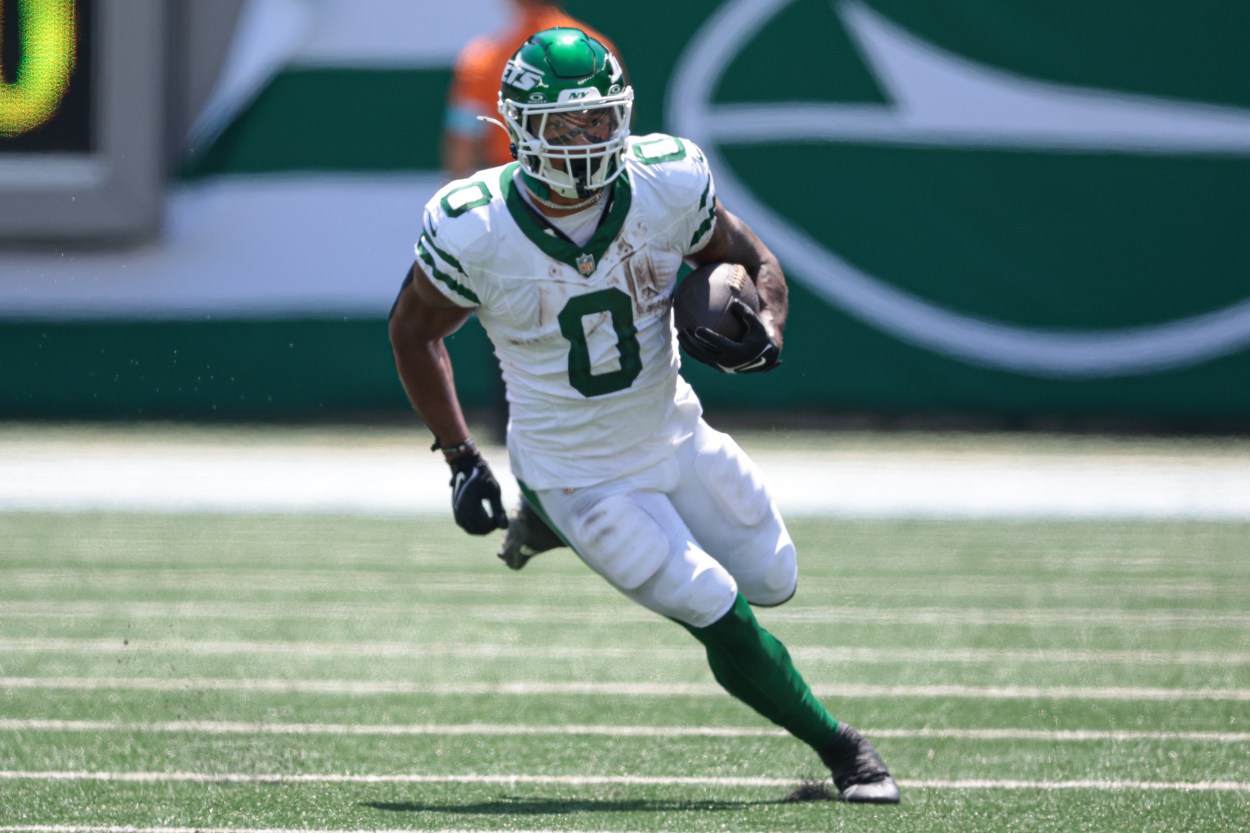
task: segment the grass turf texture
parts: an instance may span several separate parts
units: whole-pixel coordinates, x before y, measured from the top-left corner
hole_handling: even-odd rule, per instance
[[[717,690],[695,644],[681,629],[628,604],[566,552],[545,555],[515,575],[494,559],[495,539],[470,539],[444,519],[364,519],[351,517],[12,513],[0,515],[0,772],[0,830],[39,825],[336,829],[799,831],[813,830],[1004,831],[1227,831],[1250,815],[1250,563],[1243,558],[1250,527],[1241,524],[1084,522],[792,521],[802,573],[799,595],[783,609],[757,611],[763,624],[783,639],[832,712],[867,730],[906,789],[898,809],[782,801],[804,779],[821,773],[814,755]]]

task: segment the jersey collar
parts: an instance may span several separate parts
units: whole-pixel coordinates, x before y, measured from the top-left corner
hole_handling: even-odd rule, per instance
[[[581,247],[561,235],[547,233],[548,224],[544,224],[533,216],[534,210],[525,202],[512,179],[520,165],[514,162],[505,166],[501,174],[501,190],[511,217],[527,238],[549,256],[579,271],[583,276],[588,277],[593,273],[623,226],[632,201],[632,193],[626,170],[612,182],[613,193],[608,197],[612,201],[591,238]]]

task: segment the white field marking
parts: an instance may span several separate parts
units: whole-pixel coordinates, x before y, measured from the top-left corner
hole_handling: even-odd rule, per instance
[[[189,827],[118,825],[0,825],[0,833],[378,833],[378,827],[365,830],[335,829],[285,828],[207,827],[203,826]],[[485,829],[477,830],[470,828],[440,829],[386,828],[386,833],[491,833]],[[518,829],[508,828],[509,833],[600,833],[595,831],[540,829]],[[660,833],[658,830],[647,833]]]
[[[139,783],[217,783],[250,784],[304,783],[389,784],[454,783],[515,785],[522,784],[582,786],[603,785],[634,786],[694,786],[764,788],[793,787],[798,778],[667,776],[517,775],[457,774],[295,774],[64,771],[0,771],[0,780],[95,781]],[[1250,783],[1233,781],[1159,782],[1143,781],[1091,780],[1048,781],[971,779],[957,780],[923,780],[899,779],[900,786],[919,789],[1018,790],[1179,791],[1226,792],[1250,792]],[[0,831],[33,828],[27,827],[0,827]]]
[[[553,695],[557,696],[682,697],[723,696],[724,690],[717,685],[693,683],[564,682],[528,681],[493,683],[428,683],[401,681],[313,680],[186,678],[52,677],[0,677],[0,690],[22,689],[43,690],[118,690],[167,692],[216,690],[366,696],[375,695],[510,696]],[[951,698],[997,700],[1036,699],[1067,700],[1216,701],[1250,702],[1250,688],[1174,688],[1148,687],[910,685],[846,684],[811,686],[817,697],[893,698]]]
[[[584,575],[543,575],[541,589],[528,582],[520,584],[515,574],[501,575],[423,570],[419,573],[352,566],[350,570],[297,567],[290,569],[189,569],[184,566],[114,567],[108,565],[90,568],[13,568],[3,570],[5,587],[26,590],[60,590],[69,588],[167,590],[260,588],[266,593],[292,593],[313,590],[348,590],[355,592],[399,589],[411,592],[483,594],[523,590],[528,598],[536,591],[562,598],[604,595],[604,583],[589,572]],[[891,577],[887,587],[891,598],[908,597],[956,599],[986,598],[1000,600],[1033,591],[1017,578],[997,579],[967,574],[905,578]],[[1133,578],[1130,588],[1134,597],[1195,598],[1204,603],[1227,588],[1218,578],[1162,579]],[[1082,579],[1078,586],[1065,587],[1064,599],[1092,598],[1104,605],[1108,598],[1122,598],[1127,587],[1122,577],[1097,580]],[[843,596],[850,592],[880,595],[886,583],[871,577],[836,578],[838,593]]]
[[[785,730],[760,727],[691,727],[578,725],[452,724],[364,725],[356,724],[260,723],[218,721],[174,721],[149,723],[81,720],[0,719],[0,731],[104,732],[141,733],[179,733],[217,735],[245,734],[256,735],[407,736],[496,736],[517,735],[540,736],[675,737],[733,738],[738,737],[786,737]]]
[[[426,620],[533,623],[617,624],[658,621],[654,613],[630,606],[597,609],[577,608],[555,608],[538,604],[523,606],[432,604],[411,605],[302,601],[296,606],[284,599],[271,602],[193,601],[170,602],[24,601],[3,602],[6,611],[21,619],[46,618],[103,617],[261,621],[360,620],[365,615],[407,621]],[[1054,609],[885,608],[849,607],[811,608],[798,607],[787,610],[767,610],[760,619],[792,623],[831,624],[1000,626],[1005,625],[1108,625],[1137,629],[1156,627],[1250,627],[1250,612],[1167,608],[1122,610]]]
[[[483,593],[508,588],[507,578],[480,576],[458,579],[439,579],[416,573],[403,574],[382,570],[312,570],[305,572],[273,570],[212,571],[153,567],[149,569],[120,568],[24,570],[4,570],[5,585],[11,589],[64,591],[68,589],[87,588],[96,592],[107,590],[173,590],[177,591],[254,588],[265,594],[289,594],[312,591],[336,590],[362,593],[401,589],[416,593]],[[594,590],[603,591],[601,582],[590,585]],[[554,582],[544,584],[544,590],[551,590]],[[562,589],[576,589],[570,581]],[[1208,596],[1215,588],[1208,586]],[[511,589],[518,589],[514,581]]]
[[[197,826],[193,827],[116,825],[0,825],[0,833],[378,833],[378,828],[356,830],[342,829],[278,828],[214,827]],[[466,828],[444,829],[424,828],[385,828],[386,833],[492,833],[493,830]],[[585,831],[574,829],[521,829],[507,828],[508,833],[602,833],[599,831]],[[646,833],[663,833],[660,831],[649,831]]]
[[[899,786],[921,789],[986,790],[1037,790],[1042,791],[1075,790],[1109,791],[1114,792],[1139,791],[1222,792],[1250,792],[1250,783],[1230,781],[1180,782],[1119,781],[1111,780],[1079,780],[1053,781],[968,779],[952,780],[924,780],[898,779]]]
[[[875,738],[961,740],[988,741],[1090,742],[1108,742],[1115,743],[1145,741],[1243,744],[1250,743],[1250,732],[1164,731],[1160,732],[1119,730],[1049,730],[929,728],[915,729],[867,728],[865,732]]]
[[[378,827],[366,830],[293,828],[195,827],[115,825],[0,825],[0,833],[378,833]],[[492,833],[497,829],[452,828],[385,828],[386,833]],[[508,833],[602,833],[597,831],[570,829],[521,829],[507,828]],[[647,833],[664,833],[661,831],[647,831]]]
[[[685,660],[692,656],[689,646],[576,646],[572,645],[336,642],[314,642],[174,639],[160,640],[135,639],[123,642],[115,638],[0,638],[0,651],[101,654],[144,653],[169,653],[183,655],[277,655],[304,658],[396,658],[467,657],[489,659],[616,659]],[[990,649],[956,648],[836,647],[789,645],[790,653],[798,659],[813,662],[880,664],[895,663],[947,663],[992,664],[1008,662],[1050,664],[1219,665],[1224,667],[1250,665],[1250,652],[1059,649]]]
[[[268,567],[214,563],[210,568],[170,562],[165,554],[147,562],[138,554],[126,551],[124,543],[112,552],[116,561],[87,562],[88,554],[74,553],[71,570],[63,566],[4,565],[6,581],[28,589],[71,586],[135,589],[153,586],[193,586],[199,588],[271,587],[282,583],[313,589],[355,587],[359,581],[366,589],[402,582],[416,589],[427,587],[455,592],[500,587],[533,591],[602,590],[604,582],[590,571],[544,573],[540,587],[526,577],[528,573],[500,572],[488,564],[477,564],[483,570],[466,571],[463,554],[458,562],[438,563],[432,553],[418,573],[398,563],[382,562],[336,566],[292,562],[288,568],[271,563]],[[887,586],[918,593],[936,591],[990,596],[1033,590],[1016,576],[967,571],[954,573],[955,564],[950,570],[892,579]],[[1220,575],[1152,576],[1133,576],[1132,591],[1164,592],[1174,590],[1207,595],[1225,590]],[[1122,576],[1081,577],[1082,583],[1070,589],[1094,595],[1126,590]],[[838,590],[879,591],[883,584],[881,578],[868,575],[834,576],[831,566],[825,580],[837,582]],[[1050,558],[1066,555],[1060,550],[1043,548],[1027,552],[1029,558]],[[554,551],[549,560],[574,564],[570,550]],[[1236,570],[1229,578],[1250,574],[1243,566],[1226,559],[1222,566]],[[1113,556],[1101,561],[1108,572],[1114,571]],[[36,547],[37,541],[22,541],[22,546]]]
[[[226,721],[190,721],[134,722],[79,720],[0,719],[0,731],[175,733],[223,735],[440,736],[500,736],[507,735],[636,737],[659,738],[690,737],[728,738],[749,737],[788,737],[786,730],[762,727],[710,727],[660,726],[471,724],[374,724],[273,723]],[[951,728],[864,728],[865,733],[875,738],[993,741],[1080,742],[1185,742],[1223,744],[1250,744],[1250,732],[1086,730],[971,729]]]

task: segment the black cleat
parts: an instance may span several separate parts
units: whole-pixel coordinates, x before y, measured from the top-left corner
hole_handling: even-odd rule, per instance
[[[844,723],[839,726],[836,736],[819,753],[822,760],[831,770],[834,784],[838,791],[836,799],[847,802],[862,803],[894,804],[900,802],[900,792],[897,784],[886,768],[880,756],[872,745],[859,731]]]
[[[535,512],[526,500],[522,499],[517,510],[510,515],[501,551],[497,555],[510,569],[519,570],[533,557],[543,552],[566,545],[539,514]]]

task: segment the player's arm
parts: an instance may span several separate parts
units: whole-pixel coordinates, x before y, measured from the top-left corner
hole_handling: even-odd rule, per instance
[[[398,375],[412,405],[433,433],[442,447],[452,447],[462,444],[470,435],[455,389],[453,370],[443,339],[456,331],[469,317],[471,310],[456,305],[437,290],[419,267],[414,263],[393,306],[389,322],[389,334]]]
[[[788,314],[788,290],[784,275],[776,257],[753,230],[739,217],[727,211],[717,198],[716,205],[716,222],[710,242],[688,259],[697,264],[725,262],[742,264],[755,282],[760,301],[760,317],[780,352],[783,342],[784,330]]]
[[[455,388],[452,364],[443,339],[457,330],[469,318],[470,310],[455,304],[440,293],[418,265],[414,262],[392,309],[389,322],[389,334],[398,375],[412,405],[436,437],[435,448],[441,449],[452,472],[452,505],[456,522],[471,534],[484,534],[507,524],[498,483],[473,444]]]
[[[753,230],[740,218],[726,210],[717,198],[715,205],[716,221],[710,241],[687,259],[698,265],[723,262],[742,264],[755,283],[761,304],[758,315],[738,301],[738,312],[747,328],[741,342],[733,342],[713,333],[687,334],[679,333],[683,346],[692,356],[725,372],[759,372],[771,370],[778,365],[788,313],[788,290],[784,275],[776,257]]]

